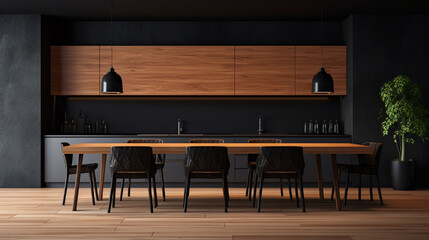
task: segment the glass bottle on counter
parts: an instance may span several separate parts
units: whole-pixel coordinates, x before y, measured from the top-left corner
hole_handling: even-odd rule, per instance
[[[61,134],[65,134],[69,133],[70,124],[68,123],[67,118],[67,112],[64,112],[64,121],[62,125],[61,124],[61,128],[60,130]]]
[[[319,124],[317,120],[316,119],[313,128],[314,126],[314,132],[315,134],[319,134],[320,133]]]
[[[92,128],[91,123],[88,118],[86,118],[84,128],[84,133],[87,134],[91,134],[92,132]]]
[[[309,134],[313,134],[313,129],[314,131],[313,127],[314,127],[312,120],[310,120],[308,126],[308,132]]]
[[[323,120],[322,129],[322,134],[327,134],[327,125],[326,120]]]
[[[108,128],[107,124],[103,119],[101,122],[101,129],[103,134],[107,134],[108,132]]]
[[[308,125],[307,121],[304,121],[304,127],[303,131],[304,129],[304,134],[307,134],[308,132]]]
[[[70,127],[70,133],[75,134],[76,134],[76,125],[73,118],[72,120],[71,118]]]
[[[334,134],[340,134],[340,126],[338,120],[339,119],[336,119],[333,127],[334,131]]]
[[[333,124],[332,119],[330,119],[328,125],[328,132],[329,134],[333,134],[334,132],[334,122]]]
[[[80,109],[79,116],[77,117],[76,124],[76,133],[83,134],[85,130],[84,131],[85,122],[85,118],[83,114],[82,109]]]

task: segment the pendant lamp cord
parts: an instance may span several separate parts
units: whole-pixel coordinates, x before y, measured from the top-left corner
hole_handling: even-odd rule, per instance
[[[113,0],[111,0],[110,3],[110,38],[111,48],[110,46],[111,54],[111,68],[113,68]]]
[[[321,61],[321,66],[323,69],[323,57],[324,59],[323,46],[324,42],[323,41],[324,35],[323,37],[324,33],[324,29],[323,26],[324,21],[323,14],[323,1],[321,1],[321,51],[322,55],[320,56],[322,56]]]

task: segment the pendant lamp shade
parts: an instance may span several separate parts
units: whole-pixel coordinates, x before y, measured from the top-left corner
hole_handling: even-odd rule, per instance
[[[329,73],[328,74],[322,66],[320,70],[313,78],[312,83],[312,93],[319,94],[329,94],[334,93],[334,89],[333,80],[332,76]]]
[[[321,67],[319,72],[313,77],[312,84],[312,93],[315,94],[330,94],[334,93],[334,85],[332,76],[328,73],[325,70],[323,66],[323,38],[324,34],[323,29],[323,5],[321,8]]]
[[[101,93],[104,94],[119,94],[123,93],[122,79],[119,74],[116,73],[113,67],[113,45],[112,47],[113,41],[113,0],[111,0],[110,3],[110,40],[111,44],[110,49],[111,55],[110,59],[111,61],[110,66],[111,66],[110,70],[107,74],[103,76],[102,81],[102,88]]]
[[[120,75],[115,72],[113,67],[111,67],[109,72],[105,75],[104,76],[102,80],[102,93],[105,94],[119,94],[123,93],[122,80],[120,76]]]

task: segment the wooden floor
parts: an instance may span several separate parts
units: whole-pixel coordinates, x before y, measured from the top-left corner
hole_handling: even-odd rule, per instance
[[[383,188],[384,206],[380,206],[376,197],[373,202],[367,200],[357,201],[357,189],[350,189],[348,206],[344,207],[342,212],[335,211],[335,201],[318,199],[318,188],[306,188],[307,212],[303,213],[287,197],[281,198],[278,189],[265,188],[261,213],[258,213],[244,197],[244,188],[232,188],[229,212],[224,214],[222,197],[220,188],[191,188],[188,213],[183,213],[182,204],[183,188],[167,188],[167,201],[161,201],[152,215],[149,211],[146,189],[134,188],[131,197],[127,197],[114,208],[110,214],[106,214],[107,198],[92,207],[89,188],[82,188],[77,212],[71,211],[73,189],[69,189],[69,196],[65,206],[61,206],[62,188],[45,188],[43,189],[0,189],[0,239],[204,239],[208,240],[221,239],[233,239],[237,240],[252,239],[270,240],[293,239],[429,239],[429,190],[405,191],[395,191]],[[363,189],[363,199],[369,198],[367,189]],[[331,191],[326,189],[326,199]],[[158,188],[158,194],[162,193]]]

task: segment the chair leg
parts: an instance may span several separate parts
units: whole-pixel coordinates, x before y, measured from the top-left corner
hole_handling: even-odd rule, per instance
[[[306,212],[305,201],[304,195],[303,184],[302,176],[300,173],[298,177],[299,178],[300,192],[302,204],[302,211],[305,212]]]
[[[338,174],[338,187],[341,179],[341,172],[339,169]],[[331,200],[333,200],[334,194],[334,185],[332,185]]]
[[[184,193],[183,198],[183,205],[182,203],[184,209],[185,206],[185,201],[187,194],[187,183],[188,185],[187,177],[185,177]]]
[[[291,181],[289,177],[288,180],[288,186],[289,192],[290,200],[293,201],[293,199],[291,187]]]
[[[226,174],[225,177],[226,191],[227,201],[231,200],[230,199],[229,190],[228,180]]]
[[[150,205],[150,212],[153,213],[153,206],[152,199],[152,195],[151,184],[152,186],[151,180],[151,176],[150,178],[149,173],[147,178],[148,188],[149,201]]]
[[[115,177],[115,181],[113,187],[113,195],[112,199],[113,199],[112,207],[115,208],[116,197],[116,193],[117,185],[116,187],[117,183],[117,179]]]
[[[123,197],[123,191],[125,182],[125,178],[122,178],[121,188],[120,195],[120,201],[122,201]]]
[[[164,179],[163,168],[161,168],[160,171],[161,183],[162,187],[162,191],[163,201],[164,201],[166,200],[165,195],[165,186]]]
[[[249,192],[250,183],[251,173],[251,169],[252,168],[248,167],[248,175],[246,187],[246,191],[245,196],[248,196]]]
[[[113,198],[114,189],[114,185],[116,181],[113,175],[112,177],[110,191],[110,193],[108,207],[107,213],[110,213],[111,211],[112,204]]]
[[[361,201],[361,174],[359,174],[358,185],[358,200]]]
[[[257,212],[260,212],[261,202],[262,197],[263,183],[263,178],[264,180],[263,174],[260,179],[259,186],[259,192],[258,201],[258,205]]]
[[[90,182],[90,186],[91,190],[92,202],[94,206],[95,204],[94,188],[93,178],[92,176],[93,172],[91,171],[87,174],[89,174]]]
[[[252,193],[253,181],[254,170],[252,165],[251,167],[250,174],[250,178],[249,193],[249,200],[250,202],[252,198],[251,197]],[[256,185],[256,180],[255,182],[255,187]]]
[[[255,207],[256,199],[256,192],[258,185],[258,177],[256,174],[255,178],[255,182],[253,196],[253,203],[252,207]]]
[[[129,178],[128,181],[128,197],[130,197],[131,189],[131,178]]]
[[[280,180],[280,193],[282,198],[284,196],[283,191],[283,182],[281,177]]]
[[[370,196],[370,200],[373,201],[373,197],[372,184],[372,175],[369,175],[369,186]]]
[[[228,196],[227,189],[227,181],[225,175],[226,174],[222,174],[222,182],[223,188],[221,189],[223,189],[224,205],[224,211],[227,212],[228,206],[228,199],[227,194]]]
[[[187,207],[189,195],[190,187],[190,176],[189,173],[186,179],[185,195],[184,196],[184,212],[187,212]]]
[[[379,195],[380,204],[383,205],[382,195],[381,192],[381,188],[380,186],[378,174],[375,175],[376,177],[378,189],[378,193]]]
[[[99,200],[98,194],[97,183],[95,171],[93,171],[93,175],[92,173],[94,183],[94,187],[96,199],[98,202]]]
[[[300,206],[299,202],[298,187],[298,180],[299,179],[295,178],[295,192],[297,207],[298,209]]]
[[[69,175],[67,172],[66,175],[64,187],[64,191],[62,205],[65,205],[67,191],[69,179]]]
[[[346,206],[347,202],[348,186],[349,186],[350,176],[350,171],[349,169],[347,176],[346,184],[345,188],[344,199],[344,206]]]
[[[157,191],[156,185],[155,176],[155,174],[152,178],[153,184],[153,189],[154,187],[153,192],[154,192],[155,208],[159,207],[158,206]]]

